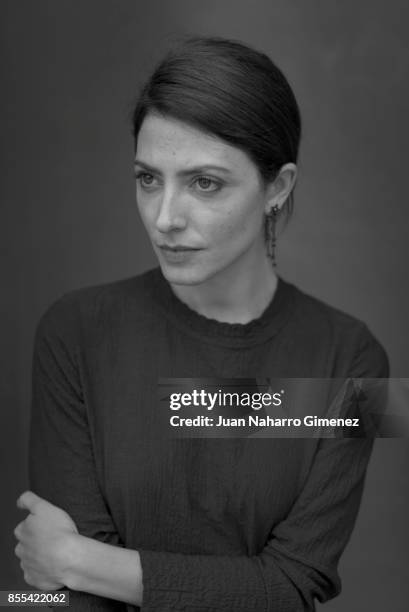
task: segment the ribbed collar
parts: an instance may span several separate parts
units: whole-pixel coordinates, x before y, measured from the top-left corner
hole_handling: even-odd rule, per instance
[[[183,302],[175,295],[170,285],[163,275],[160,267],[148,271],[146,279],[148,287],[154,300],[160,307],[167,318],[185,332],[207,343],[240,348],[264,343],[279,332],[290,318],[294,305],[295,287],[278,276],[277,287],[272,299],[260,317],[256,318],[245,324],[221,322],[198,313]]]

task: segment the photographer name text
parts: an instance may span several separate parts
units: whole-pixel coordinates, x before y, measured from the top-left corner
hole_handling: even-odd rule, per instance
[[[230,428],[243,427],[299,427],[303,426],[310,427],[359,427],[360,418],[322,418],[315,415],[308,415],[301,418],[274,418],[269,416],[263,417],[256,415],[247,415],[246,417],[234,418],[230,418],[219,415],[217,419],[212,417],[200,415],[193,417],[182,417],[178,415],[171,415],[169,424],[173,427],[226,427]]]

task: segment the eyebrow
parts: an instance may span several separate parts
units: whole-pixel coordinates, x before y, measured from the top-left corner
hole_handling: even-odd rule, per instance
[[[213,170],[220,171],[226,174],[232,174],[231,170],[225,167],[211,164],[202,165],[193,167],[180,171],[176,174],[179,176],[186,176],[194,174],[203,172],[209,170]],[[143,168],[148,171],[155,172],[153,173],[161,174],[160,170],[140,160],[135,159],[134,163],[135,165]]]

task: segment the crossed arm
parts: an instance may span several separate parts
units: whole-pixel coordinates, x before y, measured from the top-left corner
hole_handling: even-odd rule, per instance
[[[113,529],[103,532],[96,528],[91,537],[78,534],[75,524],[66,512],[30,492],[23,494],[19,501],[19,506],[30,511],[28,518],[17,527],[18,549],[29,584],[45,589],[69,587],[71,604],[80,612],[91,610],[125,610],[124,602],[138,606],[145,612],[193,609],[198,611],[295,612],[314,611],[314,598],[324,601],[338,593],[340,587],[336,569],[337,561],[350,534],[360,500],[365,470],[372,442],[368,440],[323,440],[314,460],[314,467],[305,486],[290,513],[273,531],[272,536],[261,553],[255,556],[186,555],[162,551],[128,550],[123,547],[118,535]],[[67,494],[65,505],[76,511],[72,496]],[[91,530],[84,517],[80,522],[82,532]],[[105,530],[110,517],[105,517]],[[95,511],[90,516],[99,516]],[[338,481],[334,488],[335,477]]]
[[[66,512],[28,491],[19,498],[19,507],[29,510],[30,514],[15,530],[19,541],[17,548],[28,583],[44,590],[69,587],[71,604],[80,612],[91,610],[125,610],[124,602],[138,606],[145,612],[193,609],[202,612],[216,611],[277,612],[313,612],[315,598],[323,602],[341,590],[336,568],[339,557],[350,535],[360,500],[365,470],[372,442],[368,440],[324,440],[315,460],[322,466],[309,476],[308,482],[287,518],[277,525],[262,552],[257,556],[186,555],[166,552],[126,550],[118,539],[114,545],[79,534],[75,524]],[[339,480],[334,489],[334,478]]]

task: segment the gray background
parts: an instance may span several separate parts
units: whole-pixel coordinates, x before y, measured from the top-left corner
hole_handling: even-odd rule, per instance
[[[139,2],[127,0],[1,0],[0,5],[1,51],[1,242],[2,268],[1,325],[1,418],[0,479],[1,484],[0,589],[26,588],[14,551],[13,529],[22,517],[15,509],[15,499],[27,487],[26,452],[30,389],[30,364],[34,328],[41,314],[52,301],[70,289],[136,274],[156,264],[136,212],[129,116],[139,83],[175,36],[185,33],[210,34],[238,38],[267,52],[287,74],[301,106],[304,126],[295,216],[280,239],[278,253],[279,273],[305,290],[364,320],[388,351],[394,377],[408,377],[407,316],[409,310],[407,169],[409,56],[407,42],[408,2],[396,0],[323,1],[286,0],[193,2],[185,0]],[[400,612],[407,609],[409,561],[407,468],[408,444],[405,440],[378,440],[371,461],[364,498],[355,532],[340,565],[344,586],[343,594],[323,608],[335,612],[383,611]]]

